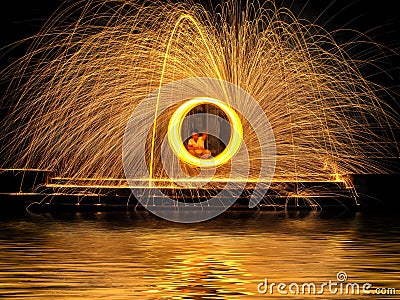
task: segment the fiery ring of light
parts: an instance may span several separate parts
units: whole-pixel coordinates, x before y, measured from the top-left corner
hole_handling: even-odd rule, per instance
[[[243,139],[243,129],[241,121],[238,115],[233,108],[232,108],[226,103],[217,99],[205,97],[198,97],[187,101],[180,106],[173,114],[170,119],[168,127],[168,139],[170,147],[180,160],[191,165],[204,168],[212,168],[226,163],[237,153],[241,146]],[[193,108],[202,104],[211,104],[221,109],[226,115],[231,125],[231,134],[229,142],[224,151],[214,158],[208,159],[200,159],[190,154],[184,146],[181,135],[181,131],[184,118]]]

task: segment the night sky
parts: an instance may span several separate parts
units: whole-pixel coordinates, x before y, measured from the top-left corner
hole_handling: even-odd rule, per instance
[[[300,1],[276,0],[277,6],[282,6],[291,7],[294,13],[300,17],[304,18],[323,26],[330,31],[341,28],[349,28],[361,31],[366,33],[377,41],[391,47],[395,48],[400,46],[400,15],[398,11],[398,1],[392,0],[382,0],[378,1],[364,0],[355,1],[337,0],[306,0]],[[1,47],[37,33],[43,24],[63,1],[61,0],[46,0],[22,1],[15,0],[2,3],[0,11],[1,29],[0,33]],[[337,36],[338,41],[345,40],[348,36]],[[212,4],[220,1],[212,0]],[[201,1],[206,3],[209,1]]]
[[[302,12],[300,16],[308,19],[314,22],[318,17],[317,24],[324,25],[329,30],[340,28],[344,26],[366,32],[376,27],[380,27],[371,32],[373,36],[383,40],[389,41],[399,38],[400,26],[400,15],[398,11],[398,1],[392,0],[382,0],[378,1],[364,0],[353,1],[339,0],[306,0],[300,1],[276,0],[277,6],[282,6],[291,7],[297,16],[301,10]],[[61,0],[35,0],[27,1],[15,0],[2,3],[0,12],[0,16],[2,28],[1,33],[1,41],[2,45],[30,35],[38,31],[42,24],[63,1]],[[212,4],[220,1],[212,0]],[[206,3],[209,1],[201,1],[200,2]],[[389,33],[390,30],[394,32]]]
[[[398,11],[398,1],[392,0],[382,0],[378,1],[364,0],[353,1],[339,0],[306,0],[300,1],[276,0],[277,6],[282,6],[291,7],[295,14],[308,19],[324,26],[329,30],[345,27],[367,32],[376,39],[390,43],[395,42],[399,43],[400,23],[400,15]],[[31,35],[38,31],[46,19],[48,19],[57,7],[65,1],[59,0],[40,0],[22,1],[15,0],[13,1],[7,1],[1,5],[0,16],[2,28],[0,33],[2,46],[6,44]],[[214,4],[220,1],[212,0]],[[200,1],[206,3],[209,1]]]
[[[381,43],[393,49],[400,49],[400,15],[397,9],[398,1],[390,0],[373,1],[369,0],[350,1],[344,0],[308,0],[300,1],[276,0],[277,5],[290,7],[296,16],[304,18],[321,25],[329,31],[345,28],[349,28],[363,32],[373,38],[376,42]],[[17,41],[30,36],[38,32],[45,22],[64,0],[39,0],[21,1],[15,0],[3,2],[0,11],[1,28],[0,35],[0,46],[3,47]],[[391,87],[400,86],[400,57],[384,58],[380,65],[389,72],[391,78],[379,76],[371,77],[373,81]],[[4,49],[0,53],[0,67],[3,67],[22,55],[25,51],[24,46],[5,53]],[[354,34],[344,32],[335,35],[337,42],[341,43],[353,38]],[[376,70],[362,70],[369,77]],[[357,49],[358,53],[353,54],[358,57],[365,49]],[[213,3],[219,3],[219,0],[209,0]],[[209,4],[208,0],[201,2]]]

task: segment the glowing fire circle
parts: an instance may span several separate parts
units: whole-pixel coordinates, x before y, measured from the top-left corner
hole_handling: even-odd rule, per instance
[[[204,168],[210,168],[225,164],[238,152],[241,146],[243,137],[243,129],[241,121],[237,113],[227,104],[220,100],[206,97],[199,97],[187,101],[176,110],[171,117],[168,127],[168,141],[171,148],[180,160],[191,165]],[[181,131],[184,118],[193,108],[202,104],[208,104],[216,106],[226,114],[231,125],[231,134],[229,142],[224,151],[214,158],[208,159],[200,159],[190,154],[184,146],[181,136]]]
[[[161,86],[149,94],[135,106],[125,130],[122,151],[122,157],[125,176],[133,195],[142,206],[157,216],[170,221],[184,223],[200,222],[216,217],[228,209],[243,195],[248,183],[253,186],[248,205],[251,209],[261,202],[267,192],[274,175],[276,158],[276,146],[273,130],[263,109],[255,98],[237,85],[216,78],[197,77],[178,80]],[[199,159],[190,155],[181,141],[191,136],[185,122],[196,122],[201,118],[209,118],[214,125],[207,128],[209,136],[220,137],[226,146],[224,150],[213,159]],[[224,118],[211,114],[199,114],[188,115],[191,109],[201,104],[211,104],[222,110],[228,118]],[[211,198],[203,199],[200,192],[216,186],[215,192]],[[187,169],[192,170],[191,165],[196,166],[196,172],[188,174]],[[215,174],[218,164],[220,173]],[[189,201],[185,200],[187,196],[192,197]],[[160,136],[155,135],[158,128]],[[222,165],[229,160],[229,165]],[[185,166],[182,161],[189,164]],[[149,142],[151,137],[151,148]],[[172,190],[173,194],[168,193]]]

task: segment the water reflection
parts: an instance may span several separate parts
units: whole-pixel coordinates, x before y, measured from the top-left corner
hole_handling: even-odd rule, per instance
[[[396,215],[384,213],[366,214],[300,212],[296,213],[272,212],[236,213],[231,212],[205,223],[195,224],[176,224],[161,220],[145,213],[137,214],[131,213],[55,214],[2,217],[0,223],[0,298],[30,297],[39,299],[48,298],[89,298],[96,299],[104,297],[118,299],[252,299],[256,296],[265,297],[257,294],[257,284],[266,278],[275,282],[298,282],[335,280],[337,271],[345,271],[353,282],[372,282],[374,286],[399,287],[400,221]]]

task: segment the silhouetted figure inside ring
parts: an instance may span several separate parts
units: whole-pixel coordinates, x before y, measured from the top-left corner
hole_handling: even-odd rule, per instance
[[[204,143],[207,137],[207,133],[203,133],[200,137],[197,131],[193,131],[192,134],[192,138],[189,140],[188,145],[188,149],[189,153],[196,157],[204,159],[207,159],[212,158],[211,154],[211,150],[205,149],[204,145],[206,145]]]

